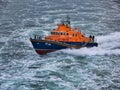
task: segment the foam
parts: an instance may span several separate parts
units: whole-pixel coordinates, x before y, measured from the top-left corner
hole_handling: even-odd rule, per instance
[[[74,49],[69,49],[61,50],[65,53],[75,55],[83,55],[81,56],[90,55],[88,56],[97,55],[120,55],[120,48],[118,48],[120,45],[120,32],[116,32],[114,33],[110,33],[112,34],[101,36],[97,36],[96,39],[97,37],[97,41],[99,45],[98,47],[88,48]]]

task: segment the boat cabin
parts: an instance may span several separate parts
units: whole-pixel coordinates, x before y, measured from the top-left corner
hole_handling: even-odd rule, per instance
[[[91,39],[90,38],[85,36],[80,30],[79,28],[71,28],[70,23],[70,18],[68,18],[64,21],[62,21],[62,23],[58,25],[58,27],[57,28],[52,30],[51,33],[51,35],[45,37],[45,40],[59,41],[62,42],[91,42]]]

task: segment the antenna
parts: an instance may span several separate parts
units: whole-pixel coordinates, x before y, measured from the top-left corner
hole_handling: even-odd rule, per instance
[[[62,24],[70,26],[70,17],[68,16],[63,20],[61,20],[61,22]]]
[[[70,17],[68,15],[66,18],[66,24],[70,25]]]

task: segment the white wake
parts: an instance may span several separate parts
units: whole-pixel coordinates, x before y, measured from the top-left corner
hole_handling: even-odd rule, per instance
[[[94,55],[120,55],[120,32],[115,32],[108,35],[98,36],[96,38],[98,43],[98,47],[88,48],[74,49],[67,49],[61,51],[68,54],[77,55],[84,55],[82,56],[87,55],[91,55],[89,56]]]

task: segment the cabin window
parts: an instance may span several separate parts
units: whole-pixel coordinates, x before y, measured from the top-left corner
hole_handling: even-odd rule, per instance
[[[74,37],[74,34],[71,35]]]
[[[54,32],[51,32],[51,34],[54,34]]]
[[[77,37],[77,34],[72,34],[73,37]]]
[[[68,33],[58,32],[51,32],[52,35],[70,35]],[[76,34],[72,34],[73,37],[78,35],[76,35]]]

